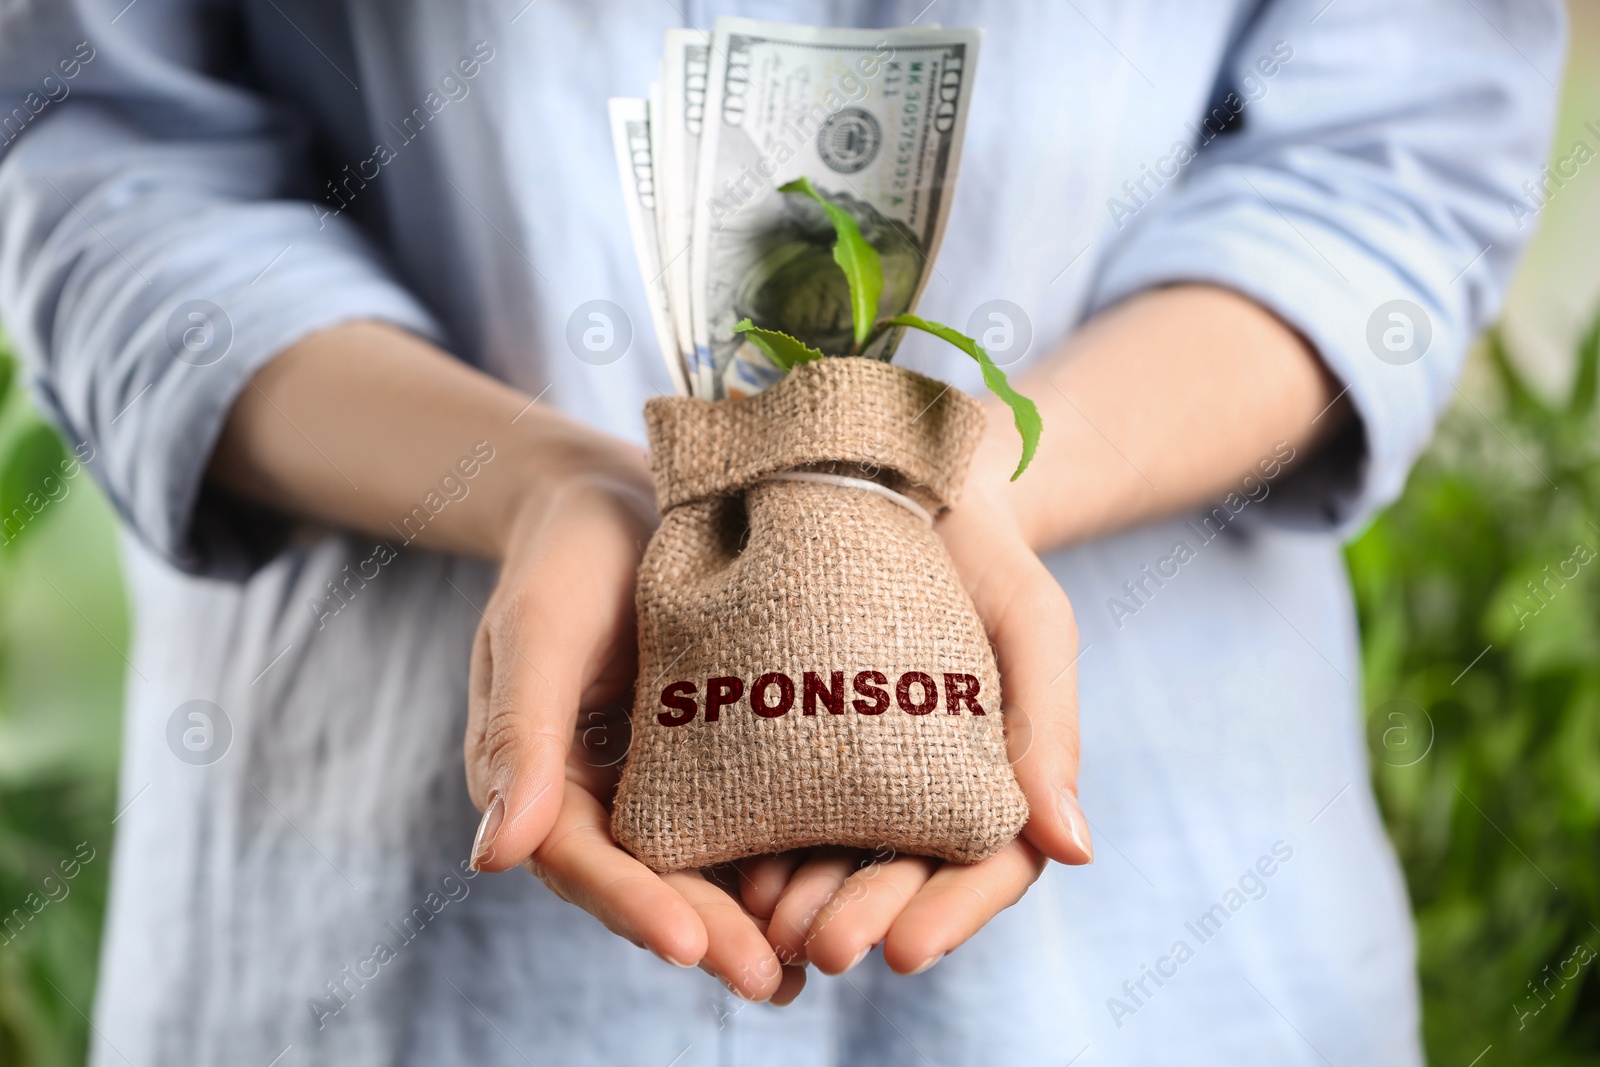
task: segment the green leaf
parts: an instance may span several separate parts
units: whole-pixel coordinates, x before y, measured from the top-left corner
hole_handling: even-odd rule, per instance
[[[885,325],[917,328],[938,337],[968,353],[979,363],[985,382],[989,389],[1012,409],[1015,425],[1022,440],[1023,448],[1019,464],[1012,476],[1013,482],[1021,475],[1035,455],[1042,430],[1042,420],[1034,403],[1011,387],[1004,373],[977,342],[947,326],[926,320],[909,313],[886,320]]]
[[[1577,364],[1571,395],[1569,399],[1569,414],[1579,418],[1586,418],[1595,406],[1597,386],[1600,382],[1600,312],[1595,318],[1579,345]]]
[[[4,340],[0,337],[0,411],[3,411],[14,377],[15,363],[4,348]]]
[[[855,351],[860,352],[876,321],[883,282],[880,256],[862,234],[856,221],[847,211],[838,207],[822,196],[804,176],[779,187],[779,192],[803,194],[811,198],[823,207],[836,232],[833,257],[845,274],[850,292]]]
[[[61,440],[51,427],[29,416],[29,421],[11,440],[0,457],[0,523],[16,517],[18,510],[28,520],[18,529],[10,527],[0,545],[11,543],[16,539],[10,536],[34,528],[35,524],[31,519],[35,508],[28,506],[29,496],[35,497],[35,506],[41,510],[52,494],[46,480],[53,476],[59,481],[61,475],[59,465],[66,455]]]
[[[1485,337],[1489,359],[1505,392],[1511,414],[1523,420],[1532,419],[1542,424],[1551,420],[1555,415],[1529,386],[1526,379],[1510,357],[1500,328],[1496,326],[1487,331]]]
[[[765,354],[782,370],[790,371],[798,364],[826,358],[822,352],[782,332],[756,327],[749,318],[745,318],[733,328],[735,333],[742,333]]]

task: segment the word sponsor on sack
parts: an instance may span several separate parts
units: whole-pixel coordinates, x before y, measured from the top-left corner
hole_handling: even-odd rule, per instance
[[[756,677],[747,688],[743,679],[734,675],[706,678],[703,701],[698,701],[702,689],[693,681],[676,681],[662,688],[658,723],[670,727],[686,725],[704,712],[702,722],[719,722],[723,708],[734,708],[747,699],[749,709],[761,718],[780,718],[793,710],[798,696],[801,715],[816,716],[819,706],[835,716],[847,713],[847,707],[862,715],[879,715],[889,710],[892,702],[906,714],[921,715],[933,712],[942,702],[948,714],[987,714],[978,700],[981,682],[974,674],[942,673],[942,688],[933,675],[918,671],[902,672],[890,690],[890,678],[882,671],[866,670],[854,673],[852,685],[855,696],[847,701],[844,670],[834,670],[825,677],[820,672],[803,671],[798,687],[793,676],[782,672],[769,672]]]

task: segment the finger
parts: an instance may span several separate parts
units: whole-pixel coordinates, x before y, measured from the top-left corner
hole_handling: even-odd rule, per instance
[[[650,950],[679,967],[697,965],[707,954],[708,931],[696,908],[664,880],[617,846],[610,836],[608,816],[597,798],[577,785],[568,782],[557,821],[526,865],[559,896],[595,916],[611,931]]]
[[[581,698],[603,673],[607,651],[619,645],[632,617],[634,545],[614,523],[594,521],[592,516],[561,514],[527,535],[532,544],[515,573],[506,575],[483,621],[489,683],[478,718],[483,722],[482,735],[469,734],[468,771],[478,770],[484,814],[474,846],[474,864],[483,870],[502,870],[518,864],[536,849],[557,818]]]
[[[662,876],[662,880],[695,910],[706,930],[707,948],[699,966],[723,981],[732,992],[749,1001],[764,1002],[774,997],[781,987],[784,969],[753,917],[743,909],[735,897],[708,881],[699,871],[679,871]]]
[[[884,959],[895,972],[908,975],[922,972],[975,934],[998,913],[1016,903],[1039,876],[1047,861],[1045,855],[1020,837],[990,859],[974,865],[945,864],[936,871],[894,919],[884,945]]]
[[[471,800],[482,811],[488,804],[489,770],[487,749],[483,742],[487,724],[490,690],[492,683],[492,661],[489,643],[489,628],[481,621],[475,633],[469,664],[468,719],[464,742],[467,783]]]
[[[526,622],[528,607],[520,605],[507,608],[492,607],[483,624],[487,682],[479,711],[468,718],[482,722],[481,732],[468,732],[468,764],[475,795],[484,812],[473,845],[471,864],[476,870],[501,871],[519,864],[538,847],[555,822],[562,798],[567,757],[576,720],[579,685],[569,669],[539,669],[527,650],[551,651],[558,638],[543,635],[540,626]]]
[[[741,897],[745,907],[758,917],[770,920],[794,872],[807,856],[806,850],[790,850],[782,853],[763,855],[744,860],[738,864]]]
[[[808,961],[807,944],[813,923],[833,896],[860,865],[862,852],[841,848],[816,849],[808,859],[795,870],[774,907],[766,933],[769,942],[780,960],[787,964],[800,964]]]
[[[832,897],[813,923],[807,946],[809,960],[826,974],[841,974],[853,968],[874,945],[886,937],[895,919],[927,881],[940,862],[923,857],[907,856],[873,864],[852,874]]]
[[[946,519],[945,538],[994,646],[1003,686],[1008,754],[1018,781],[1030,805],[1030,820],[1022,833],[1048,857],[1071,865],[1093,860],[1089,827],[1076,798],[1079,755],[1076,672],[1078,634],[1069,599],[1039,559],[1014,532],[999,537],[979,513],[956,511]]]
[[[779,988],[770,999],[769,1003],[776,1006],[786,1006],[796,999],[805,986],[807,974],[805,966],[784,966]]]

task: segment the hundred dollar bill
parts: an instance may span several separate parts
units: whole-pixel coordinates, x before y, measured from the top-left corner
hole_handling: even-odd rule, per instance
[[[661,161],[664,157],[665,147],[664,140],[663,103],[660,81],[653,81],[649,87],[646,109],[654,192],[652,221],[655,229],[658,251],[665,248],[665,235],[664,176],[661,169]],[[669,315],[671,310],[670,291],[668,297]]]
[[[705,107],[710,36],[702,31],[686,29],[667,30],[662,66],[661,150],[655,155],[659,170],[658,197],[662,227],[661,247],[674,329],[687,365],[694,366],[695,350],[691,308],[691,258],[689,252],[693,224],[695,179]]]
[[[927,281],[945,226],[959,163],[981,31],[928,27],[874,30],[807,27],[720,17],[714,31],[694,193],[694,222],[690,246],[696,394],[709,397],[757,393],[782,375],[732,328],[742,318],[792,334],[832,355],[848,353],[852,341],[849,295],[842,272],[830,268],[833,231],[819,205],[777,192],[777,186],[804,175],[836,205],[850,212],[882,257],[885,281],[879,313],[886,318],[912,309]],[[882,337],[866,355],[888,359],[899,336]]]
[[[672,328],[661,264],[655,220],[655,189],[647,103],[638,99],[614,98],[607,102],[614,150],[623,191],[625,208],[636,257],[644,284],[656,338],[675,389],[681,396],[689,393],[689,379]]]

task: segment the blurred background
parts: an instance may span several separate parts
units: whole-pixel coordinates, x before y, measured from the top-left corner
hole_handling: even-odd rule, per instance
[[[1600,2],[1572,0],[1572,44],[1552,162],[1585,144],[1589,161],[1547,201],[1499,328],[1474,351],[1457,400],[1400,500],[1347,548],[1363,629],[1368,736],[1375,786],[1405,871],[1418,924],[1425,1038],[1431,1063],[1464,1067],[1495,1051],[1485,1064],[1600,1065],[1600,500]],[[54,498],[22,527],[0,525],[0,1066],[43,1067],[84,1062],[113,831],[124,656],[130,637],[111,512],[87,474],[61,479]],[[28,407],[13,360],[0,337],[0,516],[10,515],[70,453]]]

